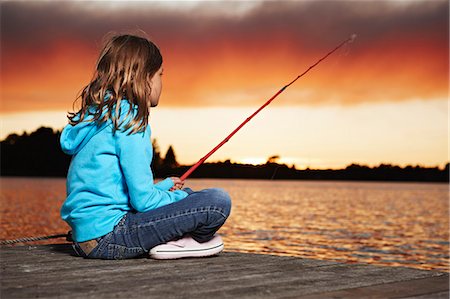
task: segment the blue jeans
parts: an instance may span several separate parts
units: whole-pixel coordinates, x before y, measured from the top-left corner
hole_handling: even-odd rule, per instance
[[[73,246],[78,255],[88,258],[109,259],[123,259],[139,257],[147,255],[150,249],[156,246],[181,237],[187,234],[200,243],[211,240],[215,233],[225,222],[231,212],[231,200],[228,194],[221,189],[213,188],[195,192],[188,188],[183,189],[189,194],[185,199],[144,213],[130,211],[119,222],[110,233],[96,239],[98,244],[87,256],[75,241]]]

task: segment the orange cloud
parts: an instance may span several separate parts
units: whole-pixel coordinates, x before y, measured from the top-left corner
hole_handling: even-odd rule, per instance
[[[163,51],[165,72],[162,103],[166,106],[254,106],[260,104],[356,30],[359,36],[354,44],[336,53],[287,90],[277,104],[282,105],[353,105],[366,102],[395,101],[442,98],[448,95],[448,16],[443,9],[448,8],[448,3],[437,1],[432,3],[418,2],[400,7],[396,4],[368,2],[364,3],[319,1],[312,3],[299,2],[263,3],[256,5],[240,15],[223,16],[216,12],[230,4],[223,2],[194,6],[184,11],[161,7],[155,8],[144,2],[140,7],[123,5],[121,10],[108,10],[107,14],[76,3],[55,6],[50,4],[2,3],[2,55],[1,77],[2,83],[0,112],[4,113],[31,110],[70,109],[77,93],[90,79],[100,46],[101,37],[113,28],[142,27]],[[129,18],[118,18],[128,9]],[[32,20],[25,18],[29,13],[36,16]]]

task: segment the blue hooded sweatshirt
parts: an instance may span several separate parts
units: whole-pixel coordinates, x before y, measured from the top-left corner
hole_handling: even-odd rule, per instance
[[[129,131],[117,130],[113,134],[113,125],[111,120],[99,125],[92,121],[93,116],[88,116],[86,120],[73,126],[69,124],[63,129],[60,140],[62,150],[69,155],[73,155],[67,177],[67,197],[61,209],[61,218],[71,226],[74,240],[78,242],[83,242],[100,237],[112,231],[114,227],[128,211],[145,212],[184,199],[188,194],[182,190],[168,191],[173,185],[173,181],[169,178],[155,184],[150,165],[153,154],[150,137],[151,133],[149,124],[144,132],[128,135]],[[128,101],[121,100],[121,119],[131,108]],[[124,118],[124,124],[129,120]]]

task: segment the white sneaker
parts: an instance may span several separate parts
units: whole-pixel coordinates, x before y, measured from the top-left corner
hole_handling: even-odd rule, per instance
[[[202,243],[196,242],[192,237],[188,236],[175,241],[171,241],[167,243],[156,246],[150,250],[150,257],[154,259],[175,259],[189,257],[204,257],[214,255],[220,253],[224,249],[224,245],[222,239],[219,235],[215,235],[210,241]]]

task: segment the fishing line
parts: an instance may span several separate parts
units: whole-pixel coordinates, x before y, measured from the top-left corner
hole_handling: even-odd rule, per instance
[[[332,50],[325,55],[312,65],[306,70],[289,83],[281,88],[279,91],[268,100],[258,109],[251,115],[245,120],[233,131],[223,140],[215,147],[195,164],[188,169],[179,179],[184,180],[203,163],[207,159],[215,152],[227,142],[247,123],[257,114],[268,105],[280,94],[288,87],[300,78],[307,74],[307,73],[321,62],[340,48],[345,45],[353,42],[356,38],[356,34],[352,34],[350,37],[342,42]]]

